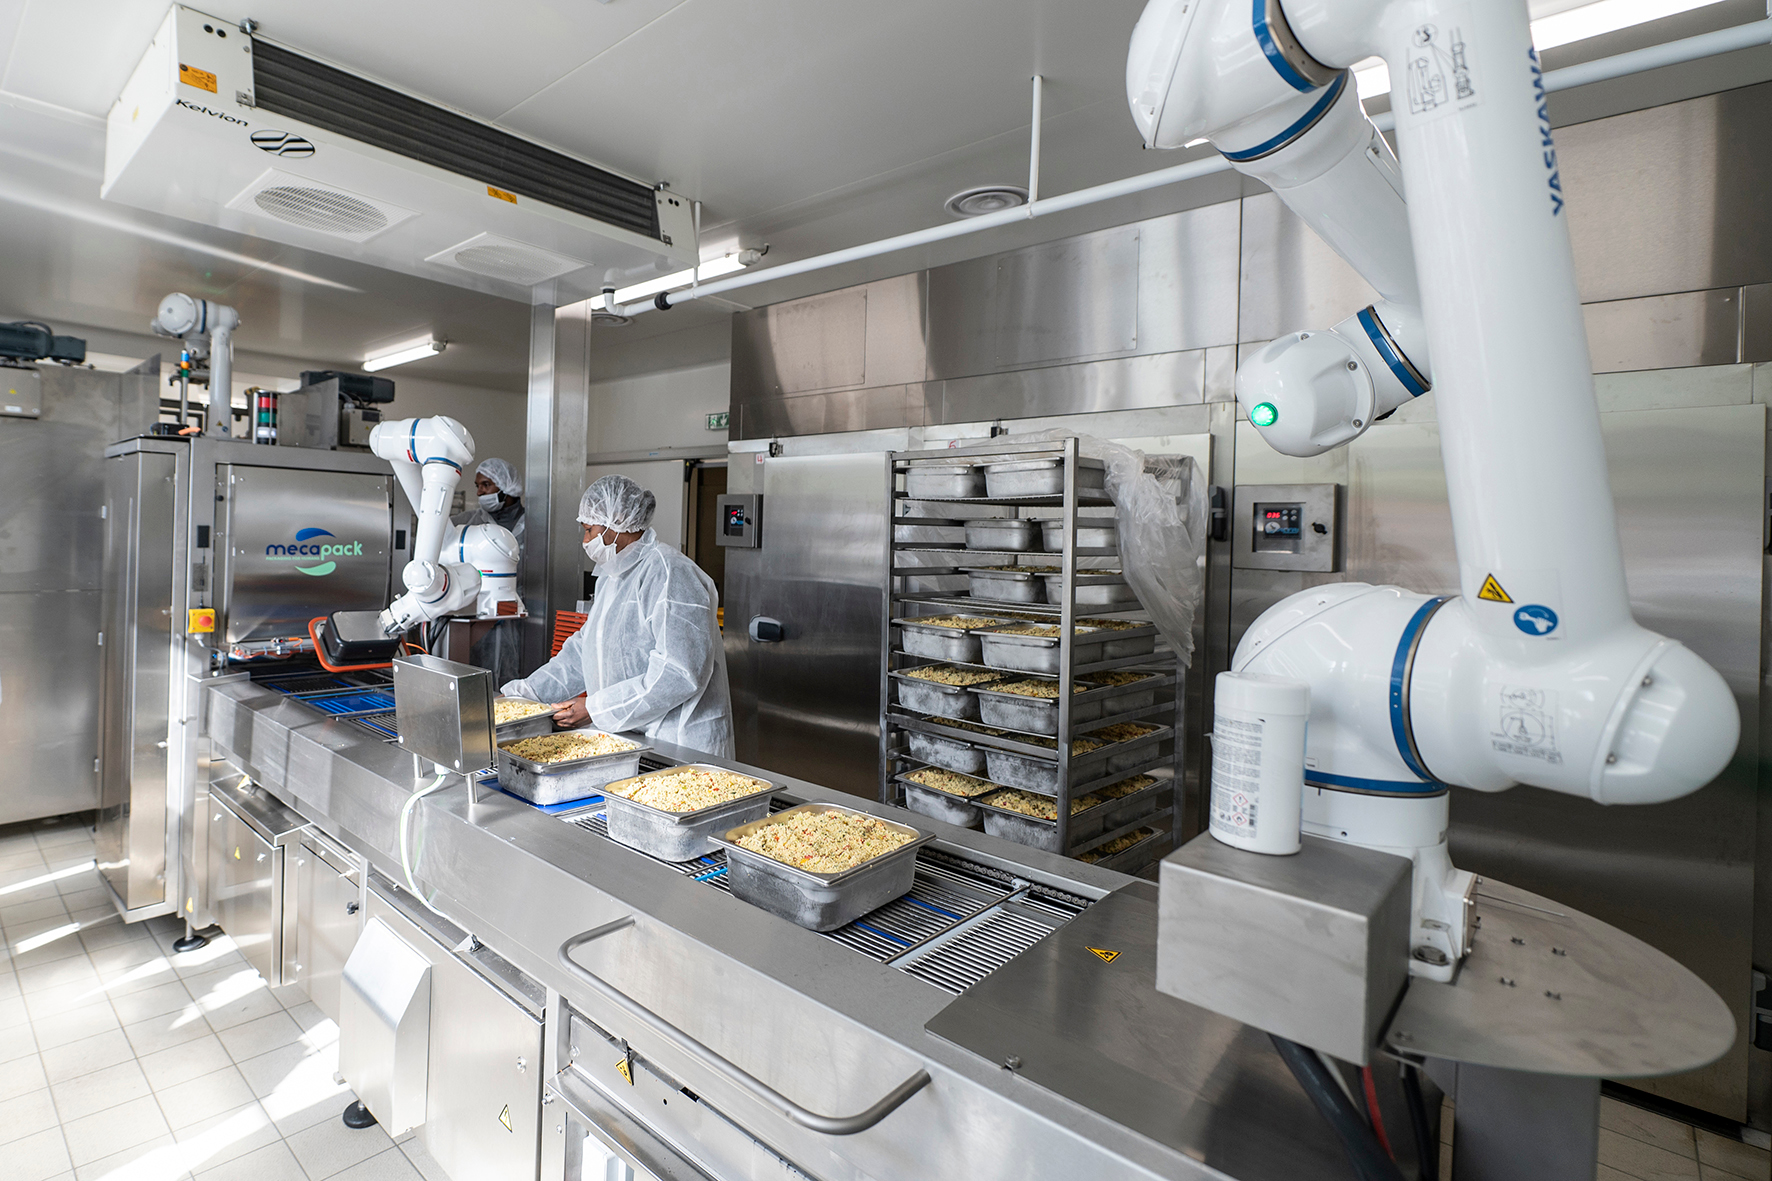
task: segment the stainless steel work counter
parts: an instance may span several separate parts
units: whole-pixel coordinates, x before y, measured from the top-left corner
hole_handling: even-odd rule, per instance
[[[1014,957],[1014,987],[1000,972],[974,997],[777,918],[675,868],[612,842],[577,816],[551,816],[497,790],[457,778],[415,806],[409,841],[415,881],[432,906],[548,989],[547,1074],[564,1107],[613,1111],[608,1120],[658,1138],[711,1177],[809,1176],[824,1179],[1165,1177],[1340,1178],[1351,1175],[1335,1143],[1264,1038],[1237,1024],[1156,993],[1147,968],[1155,956],[1155,890],[1130,878],[733,762],[732,768],[774,779],[796,800],[828,800],[914,823],[939,835],[927,849],[964,874],[1022,884],[1075,903],[1078,918],[1049,906],[1048,934]],[[218,777],[231,765],[397,882],[403,880],[397,832],[400,808],[434,777],[410,755],[368,730],[240,678],[213,683],[204,713]],[[833,1116],[861,1112],[923,1069],[933,1080],[871,1129],[831,1136],[794,1122],[710,1062],[715,1054],[802,1106]],[[563,967],[558,951],[574,935],[628,918],[634,921],[576,951],[576,962],[701,1045],[665,1036]],[[561,1156],[563,1119],[543,1118],[543,1181],[556,1181]],[[708,761],[701,753],[656,747],[666,761]]]

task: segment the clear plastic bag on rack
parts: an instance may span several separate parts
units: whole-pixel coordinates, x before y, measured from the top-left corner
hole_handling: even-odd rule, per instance
[[[1190,666],[1193,647],[1193,622],[1203,591],[1207,525],[1205,480],[1190,456],[1150,456],[1121,444],[1078,434],[1080,455],[1105,462],[1105,491],[1116,506],[1118,541],[1123,575],[1184,667]],[[1071,438],[1071,432],[1052,430],[1029,436],[1046,442]]]

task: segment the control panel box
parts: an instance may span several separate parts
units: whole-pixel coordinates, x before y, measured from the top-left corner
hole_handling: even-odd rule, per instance
[[[1244,485],[1236,488],[1232,519],[1233,568],[1328,573],[1341,570],[1340,533],[1342,502],[1340,484],[1298,484],[1294,485]]]
[[[719,524],[716,536],[716,543],[721,547],[758,548],[760,543],[761,494],[724,494],[716,498]]]

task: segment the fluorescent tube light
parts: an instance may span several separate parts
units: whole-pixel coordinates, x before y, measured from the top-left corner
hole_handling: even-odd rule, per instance
[[[687,287],[696,279],[696,272],[692,268],[617,290],[613,300],[619,305],[651,297],[659,293]],[[761,256],[755,251],[739,251],[702,262],[699,269],[699,281],[708,281],[740,271]]]
[[[401,346],[396,349],[365,357],[361,367],[368,372],[374,372],[397,365],[414,361],[440,354],[446,347],[446,341],[426,339],[416,343]]]
[[[1722,0],[1597,0],[1579,7],[1540,18],[1531,23],[1532,40],[1540,52],[1553,48],[1714,4]],[[1381,58],[1370,58],[1353,65],[1359,97],[1363,99],[1390,93],[1391,81],[1386,63]]]

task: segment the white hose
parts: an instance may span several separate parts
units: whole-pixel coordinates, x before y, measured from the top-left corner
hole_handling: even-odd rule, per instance
[[[429,785],[412,793],[403,806],[398,821],[398,839],[400,858],[406,885],[409,893],[435,914],[467,933],[468,927],[452,916],[435,906],[431,900],[425,897],[416,884],[411,863],[408,836],[410,818],[420,800],[444,787],[448,773],[440,770],[433,782]],[[468,942],[473,940],[469,931]]]

